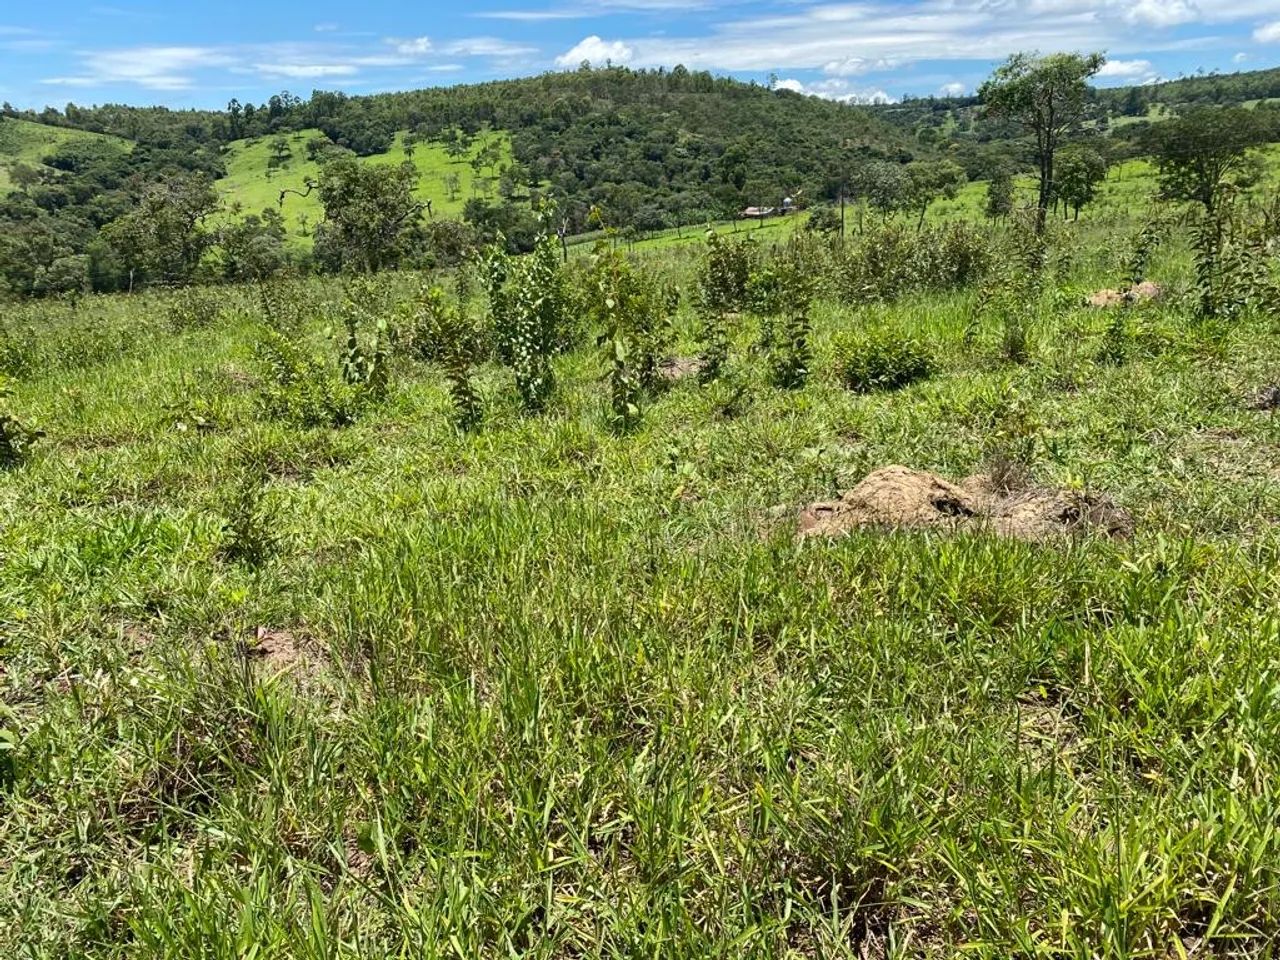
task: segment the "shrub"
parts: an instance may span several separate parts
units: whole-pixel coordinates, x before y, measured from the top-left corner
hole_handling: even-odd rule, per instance
[[[194,288],[184,288],[176,294],[167,307],[166,314],[169,327],[175,333],[205,329],[215,324],[221,312],[223,299],[212,293]]]
[[[837,262],[836,289],[845,299],[857,302],[889,301],[909,292],[958,289],[976,282],[988,271],[994,257],[984,234],[969,224],[957,223],[915,231],[896,221],[887,221],[869,230],[858,243],[847,246]]]
[[[754,245],[750,239],[736,240],[723,237],[711,229],[707,234],[707,247],[698,278],[698,288],[702,305],[709,311],[732,312],[742,310],[747,302],[748,286],[755,258]]]
[[[45,435],[42,432],[24,423],[6,409],[8,399],[13,392],[7,381],[0,377],[0,469],[10,469],[19,465],[27,459],[34,444]]]
[[[260,461],[252,460],[242,463],[236,485],[224,505],[223,532],[219,552],[224,559],[256,569],[266,561],[277,546],[281,538],[277,532],[279,522],[265,495],[268,476]]]
[[[936,373],[937,365],[932,352],[925,344],[915,338],[884,332],[879,332],[845,343],[839,350],[838,370],[841,381],[848,389],[861,393],[900,389],[918,381],[928,379]]]
[[[264,367],[264,382],[259,398],[259,405],[265,416],[304,427],[341,427],[355,422],[367,401],[367,396],[342,378],[324,358],[308,354],[286,336],[274,330],[266,330],[256,346],[257,357]]]

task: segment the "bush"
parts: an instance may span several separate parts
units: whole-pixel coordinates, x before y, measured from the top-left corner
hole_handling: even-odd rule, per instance
[[[933,376],[937,370],[937,364],[931,349],[916,338],[881,332],[846,343],[839,351],[839,377],[848,389],[861,393],[885,390],[896,390]]]
[[[980,231],[968,224],[951,224],[917,231],[895,221],[889,221],[869,230],[858,243],[847,247],[839,263],[836,287],[845,299],[856,302],[889,301],[910,292],[958,289],[977,282],[987,271],[993,258],[988,241]]]
[[[7,400],[12,390],[4,379],[0,377],[0,469],[8,469],[18,466],[26,460],[32,447],[44,434],[24,423],[5,409]]]

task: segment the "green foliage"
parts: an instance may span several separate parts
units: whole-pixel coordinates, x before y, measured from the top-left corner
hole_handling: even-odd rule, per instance
[[[418,359],[439,364],[448,378],[456,423],[460,430],[469,431],[478,427],[483,419],[483,405],[473,380],[473,366],[484,356],[485,346],[482,332],[439,286],[429,286],[424,283],[412,305],[411,323],[404,346]]]
[[[1014,212],[1014,179],[1009,167],[1001,165],[993,174],[987,183],[984,210],[985,215],[989,220],[998,221],[1006,219]]]
[[[700,311],[701,322],[699,332],[699,378],[702,383],[710,383],[719,379],[723,374],[731,352],[731,333],[728,315],[723,311],[703,306]]]
[[[408,261],[418,245],[421,213],[425,207],[414,195],[418,177],[416,168],[409,162],[394,167],[362,164],[350,156],[334,159],[322,168],[317,188],[324,211],[324,220],[316,227],[315,252],[318,262],[334,272],[373,272]]]
[[[205,254],[216,238],[204,225],[217,206],[217,196],[208,178],[197,174],[168,177],[147,187],[135,208],[103,229],[103,238],[118,258],[132,289],[143,284],[183,284],[191,280]]]
[[[1105,179],[1108,167],[1105,158],[1094,149],[1081,146],[1071,146],[1061,151],[1057,163],[1055,178],[1055,201],[1062,202],[1065,213],[1073,209],[1078,220],[1081,209],[1095,199],[1098,185]]]
[[[568,297],[555,238],[545,231],[540,237],[532,254],[491,269],[486,279],[495,326],[499,354],[513,370],[521,403],[527,413],[538,413],[545,409],[555,390],[555,376],[552,362],[554,355],[573,341],[574,335],[567,309]],[[495,289],[504,268],[508,270],[504,284]],[[490,263],[503,263],[490,254]]]
[[[267,495],[268,474],[260,462],[253,458],[243,459],[239,464],[235,483],[223,506],[222,538],[219,547],[220,557],[255,570],[264,565],[276,550],[282,538],[278,530],[279,519]]]
[[[938,368],[932,349],[920,340],[891,331],[882,330],[845,340],[837,348],[837,369],[839,379],[847,389],[860,393],[897,390],[934,376]]]
[[[212,290],[188,287],[174,295],[167,308],[167,318],[170,329],[177,333],[208,329],[217,322],[222,310],[223,298]]]
[[[782,389],[800,389],[807,382],[813,361],[812,332],[809,315],[817,284],[810,250],[802,243],[794,242],[772,259],[765,271],[753,274],[753,290],[761,311],[765,316],[765,331],[761,345],[768,351],[771,380]],[[776,328],[773,316],[782,317],[780,328]]]
[[[1251,174],[1250,151],[1264,141],[1266,132],[1255,111],[1236,108],[1201,107],[1177,119],[1160,124],[1152,129],[1150,145],[1158,167],[1162,192],[1167,199],[1200,203],[1211,218],[1227,193],[1244,183]]]
[[[348,283],[337,312],[345,334],[340,362],[343,380],[367,401],[378,402],[386,397],[389,381],[389,324],[379,310],[379,291],[374,281],[367,277],[359,277]]]
[[[913,230],[900,223],[890,221],[873,226],[855,243],[845,245],[836,260],[834,287],[846,299],[857,302],[890,301],[911,291],[955,289],[973,284],[984,276],[992,260],[990,241],[981,233],[964,222]]]
[[[0,470],[7,470],[19,466],[27,460],[33,447],[38,440],[43,437],[44,433],[21,420],[8,409],[13,390],[7,379],[0,375]]]
[[[624,255],[604,239],[597,243],[588,280],[590,291],[589,306],[593,323],[600,331],[599,342],[605,350],[610,390],[611,427],[620,432],[628,431],[640,423],[642,392],[656,390],[660,379],[660,364],[671,344],[672,332],[670,317],[678,301],[678,289],[663,286],[656,277],[634,270]]]
[[[749,239],[737,240],[723,236],[714,231],[708,231],[706,237],[706,249],[697,280],[700,301],[705,310],[722,313],[739,311],[746,306],[748,286],[756,253],[753,245]]]
[[[1084,118],[1089,98],[1088,79],[1096,74],[1106,62],[1102,54],[1059,53],[1042,56],[1020,53],[1010,57],[978,91],[990,117],[1015,123],[1032,137],[1039,179],[1037,227],[1043,229],[1046,216],[1054,196],[1056,180],[1055,163],[1059,146],[1063,139]]]
[[[265,416],[304,427],[343,427],[354,423],[365,410],[385,397],[388,387],[388,364],[387,328],[384,321],[369,316],[358,291],[350,290],[338,310],[345,337],[338,364],[307,352],[287,333],[271,328],[264,330],[257,343],[256,354],[264,370],[264,382],[259,394],[259,405]]]

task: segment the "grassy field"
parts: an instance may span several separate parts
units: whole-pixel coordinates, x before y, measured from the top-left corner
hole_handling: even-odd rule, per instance
[[[0,118],[0,197],[14,188],[8,173],[14,164],[20,163],[35,167],[41,166],[45,157],[64,144],[79,141],[94,140],[116,144],[122,151],[132,149],[132,145],[125,140],[82,131],[50,126],[11,118]]]
[[[773,387],[750,314],[736,321],[730,383],[677,382],[645,402],[643,424],[623,435],[607,427],[606,361],[592,336],[554,363],[560,389],[545,415],[521,416],[506,369],[482,367],[483,429],[457,433],[440,371],[399,355],[387,399],[345,429],[301,429],[262,413],[270,372],[254,355],[265,322],[253,290],[211,291],[221,311],[211,326],[187,329],[187,294],[5,308],[4,365],[18,376],[7,409],[46,431],[28,462],[0,474],[0,684],[0,946],[27,957],[1264,957],[1280,932],[1280,725],[1280,419],[1247,403],[1280,375],[1280,324],[1263,312],[1222,324],[1190,319],[1188,251],[1175,235],[1151,265],[1168,296],[1129,313],[1117,346],[1114,316],[1081,305],[1091,288],[1117,285],[1134,225],[1060,227],[1022,363],[1006,359],[1008,334],[971,288],[862,304],[828,293],[813,308],[814,375],[801,391]],[[797,540],[797,511],[894,462],[959,478],[987,467],[1015,443],[1035,483],[1106,493],[1134,516],[1136,535],[1032,544],[976,533],[858,531],[841,540]],[[846,342],[874,331],[922,341],[937,361],[935,375],[895,393],[852,394],[835,376]],[[305,323],[291,335],[337,364],[324,334],[339,287],[314,281],[295,289]],[[690,294],[696,247],[655,247],[644,262]],[[674,356],[699,350],[689,296],[676,318]],[[384,279],[377,295],[402,306],[418,280],[405,274]]]
[[[289,194],[280,208],[280,193],[285,189],[306,193],[305,183],[319,177],[319,165],[307,157],[306,142],[322,135],[317,129],[288,134],[289,160],[283,167],[270,171],[268,164],[273,152],[274,136],[235,142],[225,156],[227,176],[215,184],[224,203],[223,216],[259,212],[266,207],[283,210],[291,241],[296,245],[310,244],[310,232],[323,217],[323,210],[316,193],[306,197]],[[410,159],[419,172],[418,198],[431,201],[436,216],[459,218],[466,201],[477,195],[495,197],[496,182],[490,179],[488,169],[477,174],[470,162],[494,137],[503,144],[501,165],[511,163],[510,140],[503,132],[478,137],[465,157],[450,158],[441,143],[416,144],[411,158],[406,154],[403,133],[399,133],[389,151],[363,161],[374,165],[398,164]],[[447,178],[457,176],[457,189],[451,193]]]

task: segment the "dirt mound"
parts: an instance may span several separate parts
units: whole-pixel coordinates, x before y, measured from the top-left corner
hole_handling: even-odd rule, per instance
[[[965,490],[931,474],[918,472],[899,466],[891,466],[871,474],[836,502],[815,504],[801,512],[801,535],[828,536],[842,534],[853,528],[868,526],[925,528],[955,526],[958,522],[975,518],[980,510],[980,502]]]
[[[1089,296],[1086,301],[1089,306],[1101,309],[1113,308],[1125,304],[1144,304],[1162,299],[1164,291],[1160,285],[1146,280],[1126,290],[1102,289]]]
[[[1095,531],[1114,538],[1127,538],[1134,533],[1134,524],[1131,516],[1104,497],[1064,490],[1035,489],[992,503],[990,515],[993,529],[999,534],[1026,540],[1044,540],[1058,536]]]
[[[936,475],[893,465],[874,472],[836,501],[811,505],[800,512],[799,529],[800,536],[841,536],[857,528],[960,529],[989,529],[1001,535],[1035,542],[1094,530],[1115,538],[1133,534],[1133,518],[1103,497],[1053,489],[1035,489],[1001,497],[986,477],[971,477],[958,486]]]
[[[673,358],[662,361],[658,369],[659,375],[668,382],[677,382],[691,376],[699,375],[703,368],[703,361],[699,358]]]

